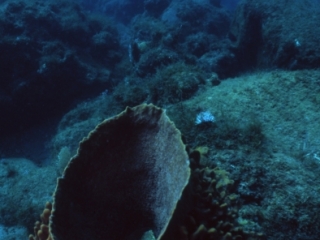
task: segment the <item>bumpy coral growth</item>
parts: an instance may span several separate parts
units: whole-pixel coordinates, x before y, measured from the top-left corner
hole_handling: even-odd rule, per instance
[[[263,234],[259,233],[246,233],[237,222],[238,212],[237,200],[238,196],[232,192],[231,188],[234,182],[228,176],[228,172],[222,170],[217,167],[213,168],[202,166],[203,159],[208,150],[207,148],[202,147],[196,149],[190,153],[190,157],[193,158],[194,166],[192,174],[193,190],[193,196],[194,206],[183,223],[179,230],[179,239],[193,239],[191,240],[205,239],[263,239]]]
[[[234,220],[237,215],[237,209],[233,202],[237,199],[237,195],[228,193],[228,186],[233,184],[233,181],[229,179],[226,172],[218,168],[212,169],[207,167],[205,168],[199,168],[194,171],[193,177],[195,184],[194,191],[195,205],[194,209],[190,212],[189,216],[185,224],[181,229],[183,235],[187,235],[191,239],[202,239],[203,237],[207,239],[221,239],[222,237],[228,239],[242,239],[242,230],[234,226]]]
[[[52,239],[49,233],[49,219],[51,214],[52,208],[52,204],[49,202],[47,202],[43,211],[41,215],[40,214],[41,222],[39,221],[36,222],[34,228],[34,235],[30,235],[29,238],[29,240],[52,240]]]

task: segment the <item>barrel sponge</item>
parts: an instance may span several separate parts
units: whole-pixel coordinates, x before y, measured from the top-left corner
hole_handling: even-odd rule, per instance
[[[62,176],[58,181],[54,197],[53,209],[50,221],[50,229],[53,240],[67,240],[74,239],[81,240],[96,239],[111,240],[140,239],[145,232],[152,230],[156,238],[160,239],[166,229],[182,193],[188,182],[190,175],[189,160],[179,131],[169,119],[164,110],[153,105],[143,104],[132,108],[127,107],[125,111],[114,117],[107,119],[97,126],[80,144],[77,154],[71,159]]]

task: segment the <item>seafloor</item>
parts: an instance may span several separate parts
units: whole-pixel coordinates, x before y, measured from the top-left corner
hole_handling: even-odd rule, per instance
[[[228,171],[236,186],[233,190],[239,197],[239,223],[249,231],[261,231],[270,239],[283,239],[287,236],[317,234],[316,230],[320,220],[317,211],[319,204],[319,185],[320,163],[319,140],[319,113],[318,108],[320,100],[319,90],[320,72],[307,70],[299,71],[277,71],[253,73],[225,80],[218,86],[205,85],[201,91],[190,99],[168,106],[167,113],[186,136],[188,144],[193,147],[206,146],[209,150],[206,161]],[[28,232],[24,225],[35,220],[38,210],[46,201],[50,201],[56,183],[55,179],[61,170],[61,149],[66,148],[73,152],[78,143],[93,127],[99,121],[104,118],[103,109],[108,107],[108,102],[103,102],[99,97],[78,106],[65,116],[68,120],[62,121],[63,127],[52,140],[51,161],[42,166],[35,165],[32,159],[18,158],[2,158],[1,163],[1,204],[2,221],[10,224],[2,227],[1,234],[11,239],[23,238]],[[198,113],[208,110],[216,120],[203,126],[194,124]],[[76,118],[85,112],[91,116],[83,120]]]

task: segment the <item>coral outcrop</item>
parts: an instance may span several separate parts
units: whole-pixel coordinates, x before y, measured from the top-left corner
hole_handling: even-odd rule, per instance
[[[52,208],[52,204],[49,202],[47,202],[43,211],[41,215],[40,214],[41,222],[39,221],[36,222],[34,228],[34,235],[30,235],[29,238],[29,240],[52,240],[52,239],[49,233],[49,219],[51,215]]]
[[[243,239],[259,240],[266,239],[262,232],[255,231],[249,232],[244,230],[244,226],[239,221],[239,208],[241,207],[238,202],[238,196],[233,188],[234,181],[229,178],[229,173],[221,168],[210,166],[206,157],[209,149],[206,147],[198,147],[190,152],[189,156],[191,161],[192,173],[189,185],[191,194],[190,196],[192,204],[190,205],[189,210],[185,215],[184,220],[177,224],[170,236],[166,236],[165,240],[186,239],[198,240],[207,239]]]
[[[0,83],[0,107],[5,118],[0,118],[1,125],[8,126],[0,129],[1,136],[9,136],[21,132],[21,129],[27,129],[41,124],[53,117],[60,116],[71,107],[75,100],[79,100],[100,93],[104,89],[110,86],[110,77],[116,64],[121,59],[119,37],[114,25],[108,18],[88,13],[73,1],[22,1],[1,1],[0,26],[1,37],[0,42],[0,70],[3,79]],[[16,126],[20,126],[18,131]]]
[[[245,0],[240,3],[237,9],[236,14],[230,29],[229,36],[240,67],[248,69],[255,67],[266,68],[274,67],[294,70],[308,68],[306,69],[318,68],[320,61],[320,50],[317,37],[320,33],[320,29],[318,24],[319,20],[320,7],[318,2],[309,0],[301,1],[278,1],[274,0],[268,1],[259,0],[255,1],[249,0]]]

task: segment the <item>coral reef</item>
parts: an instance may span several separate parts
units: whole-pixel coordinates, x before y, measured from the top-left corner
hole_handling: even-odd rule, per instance
[[[80,145],[77,156],[72,159],[65,171],[63,177],[59,179],[55,195],[50,227],[51,231],[50,236],[48,230],[48,218],[51,213],[51,207],[49,203],[41,216],[42,222],[35,222],[35,236],[30,236],[31,240],[68,239],[75,234],[79,240],[83,236],[88,236],[96,238],[102,236],[114,239],[125,239],[133,237],[137,239],[153,239],[154,234],[159,239],[264,239],[264,235],[258,231],[247,232],[243,230],[244,221],[240,222],[238,211],[239,207],[238,196],[234,193],[233,182],[227,172],[209,163],[206,157],[209,151],[208,147],[198,147],[188,152],[191,162],[192,174],[189,182],[189,171],[186,167],[186,177],[182,176],[181,170],[187,166],[185,161],[188,157],[180,138],[180,134],[164,114],[163,110],[150,105],[141,105],[134,108],[128,108],[122,113],[99,124]],[[176,145],[169,146],[173,139],[177,141]],[[99,225],[108,223],[111,229]],[[158,158],[158,162],[154,166],[153,160]],[[181,190],[189,183],[183,194]],[[132,219],[139,221],[133,224]],[[128,153],[122,153],[124,148]],[[123,172],[126,177],[120,177]],[[154,210],[153,204],[158,207]],[[175,149],[180,145],[180,150]],[[139,163],[144,158],[145,162]],[[168,212],[163,216],[163,211]],[[81,232],[79,237],[76,232]],[[175,205],[180,198],[179,204]]]
[[[238,195],[234,193],[236,191],[233,187],[234,181],[229,178],[229,173],[217,167],[211,167],[206,158],[209,149],[206,147],[198,147],[190,152],[189,154],[191,162],[192,172],[191,178],[189,183],[192,187],[192,194],[193,204],[184,221],[180,223],[180,227],[176,226],[176,231],[174,236],[169,239],[192,239],[196,240],[205,239],[265,239],[264,234],[258,231],[246,232],[238,219],[240,206],[238,200]]]
[[[5,118],[0,118],[0,124],[8,127],[0,129],[1,135],[10,135],[21,132],[21,129],[26,129],[39,125],[52,117],[62,116],[70,107],[76,101],[99,93],[110,85],[110,76],[121,56],[118,33],[113,24],[108,18],[86,13],[79,5],[72,1],[30,1],[21,0],[1,2],[0,25],[0,31],[2,35],[0,42],[0,69],[3,79],[0,83],[0,107]],[[19,130],[15,127],[19,125]]]
[[[24,231],[32,231],[33,222],[43,203],[51,200],[57,172],[62,172],[84,136],[102,121],[125,107],[151,102],[165,108],[168,115],[182,132],[190,147],[205,146],[209,148],[197,148],[188,153],[191,163],[191,180],[183,192],[170,221],[170,213],[160,225],[165,229],[164,222],[169,222],[165,237],[173,234],[173,239],[241,239],[318,239],[320,226],[319,201],[320,142],[319,137],[319,71],[303,71],[262,73],[260,69],[281,68],[295,70],[303,68],[316,68],[320,65],[319,30],[320,2],[312,0],[269,0],[242,0],[234,16],[223,5],[230,0],[139,0],[73,1],[65,0],[31,1],[25,0],[11,1],[7,0],[0,3],[0,70],[2,77],[0,83],[0,190],[0,239],[9,239],[15,234],[27,236]],[[73,159],[65,172],[69,177],[61,180],[56,196],[66,197],[69,202],[56,208],[59,222],[65,226],[63,212],[69,207],[73,212],[73,229],[64,228],[73,233],[79,228],[89,229],[77,222],[82,205],[98,205],[86,223],[103,230],[102,222],[125,219],[113,217],[119,213],[111,206],[105,210],[112,213],[100,218],[99,210],[103,208],[99,195],[103,187],[88,180],[95,177],[99,180],[109,177],[118,180],[118,175],[96,174],[108,164],[120,164],[112,159],[148,161],[142,157],[149,145],[136,146],[148,137],[139,130],[151,131],[155,129],[140,119],[133,123],[129,119],[134,133],[124,127],[103,141],[118,141],[106,150],[97,147],[93,162],[81,161],[84,154],[91,156],[86,144],[106,125],[101,125],[81,145],[81,153]],[[131,199],[123,201],[137,187],[117,182],[119,189],[128,189],[126,193],[118,192],[116,204],[121,204],[124,212],[133,217],[143,215],[147,210]],[[128,234],[150,237],[152,231],[158,239],[163,232],[144,219],[146,228],[115,222],[118,227],[128,228]],[[38,223],[33,238],[46,238],[47,227]],[[247,70],[259,71],[255,74],[219,81]],[[155,191],[157,179],[150,182],[142,177],[138,179]],[[77,184],[87,187],[95,200],[88,199],[87,194]],[[152,138],[152,146],[156,149],[164,143]],[[122,172],[125,177],[129,166],[122,163]],[[65,189],[72,189],[73,196],[68,196]],[[152,218],[161,216],[151,211]],[[115,123],[124,118],[116,116]],[[32,160],[13,158],[22,156]],[[138,140],[132,137],[140,133]],[[99,223],[91,219],[97,216]],[[67,182],[72,174],[72,183]],[[172,205],[163,204],[172,210]],[[106,14],[95,14],[97,10]],[[128,158],[137,154],[138,158]]]
[[[178,62],[162,68],[158,70],[152,82],[149,83],[150,101],[158,104],[163,105],[171,103],[176,103],[192,97],[205,83],[205,76],[204,72],[200,69],[191,65],[184,64],[183,62]]]
[[[5,159],[0,158],[0,183],[1,187],[0,196],[0,222],[4,229],[4,233],[9,227],[16,226],[32,229],[35,219],[37,219],[44,203],[52,200],[52,193],[54,189],[57,175],[54,167],[50,166],[42,167],[38,166],[28,159],[21,159],[17,158]],[[3,239],[10,239],[8,238],[0,238]]]
[[[320,33],[320,29],[318,23],[320,19],[319,16],[320,11],[319,2],[310,0],[300,1],[281,1],[273,0],[268,2],[261,0],[256,1],[246,0],[240,3],[238,7],[230,29],[229,36],[236,54],[240,67],[246,69],[254,67],[265,68],[275,67],[287,69],[302,69],[307,68],[312,69],[318,67],[320,62],[320,49],[318,43],[317,37]]]
[[[141,56],[141,58],[137,65],[136,70],[138,76],[143,77],[156,73],[157,69],[164,66],[168,66],[178,61],[179,57],[174,51],[162,47],[159,47],[152,49]]]

